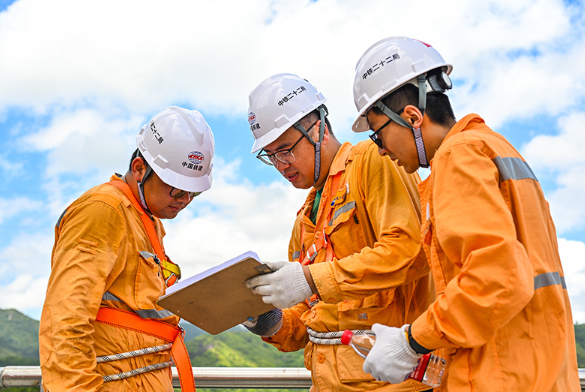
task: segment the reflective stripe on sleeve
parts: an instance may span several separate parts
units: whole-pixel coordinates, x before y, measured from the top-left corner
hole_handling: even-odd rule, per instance
[[[107,291],[103,294],[102,299],[102,300],[106,301],[106,300],[122,302],[119,298]]]
[[[559,272],[550,272],[548,273],[543,273],[538,275],[534,277],[534,290],[544,287],[554,285],[561,285],[563,289],[567,289],[564,277],[560,276]]]
[[[141,310],[134,310],[141,318],[148,318],[161,319],[175,315],[173,313],[165,309],[158,310],[154,309],[145,309]],[[107,291],[106,291],[102,297],[102,300],[108,300],[113,301],[124,302],[118,298],[114,295]]]
[[[293,261],[298,260],[300,257],[301,252],[299,251],[295,251],[294,253],[293,251],[292,257]]]
[[[140,310],[136,310],[135,312],[142,318],[153,318],[160,319],[172,316],[174,316],[175,315],[171,312],[165,309],[160,310],[152,309],[142,309]]]
[[[501,158],[503,157],[495,157],[493,160],[498,169],[500,177],[500,182],[506,181],[510,179],[518,180],[527,179],[532,179],[538,182],[538,180],[529,165],[524,161],[520,158],[512,157]]]

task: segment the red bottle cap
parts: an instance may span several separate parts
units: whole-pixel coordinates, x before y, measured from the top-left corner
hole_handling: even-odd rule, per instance
[[[353,335],[353,332],[350,330],[344,330],[344,332],[341,338],[341,343],[345,345],[349,345],[349,343]]]

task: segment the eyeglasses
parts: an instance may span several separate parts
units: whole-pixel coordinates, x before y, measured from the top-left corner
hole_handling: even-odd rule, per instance
[[[384,148],[382,140],[379,136],[379,132],[387,126],[392,120],[390,118],[388,121],[381,126],[378,130],[373,133],[369,135],[370,139],[381,149],[383,149]]]
[[[172,188],[170,192],[170,196],[176,199],[178,199],[185,195],[187,193],[189,194],[189,198],[192,199],[198,196],[204,192],[189,192],[173,187]]]
[[[373,134],[369,135],[370,139],[381,149],[383,149],[384,148],[383,143],[380,137],[379,136],[379,132],[387,126],[388,126],[391,121],[392,123],[392,119],[390,119],[385,123],[376,131]],[[395,113],[399,116],[403,113],[404,109],[403,107],[402,109]]]
[[[278,151],[272,154],[262,153],[257,154],[257,158],[267,165],[276,166],[278,160],[279,161],[286,164],[294,162],[296,158],[292,152],[295,147],[306,135],[302,135],[289,149]],[[305,132],[309,132],[316,123],[315,121]]]

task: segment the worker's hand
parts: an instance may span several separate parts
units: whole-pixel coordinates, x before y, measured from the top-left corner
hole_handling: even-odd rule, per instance
[[[414,369],[418,365],[418,360],[422,355],[415,352],[410,346],[405,335],[405,331],[408,325],[405,325],[400,328],[389,327],[379,324],[373,324],[372,330],[376,337],[375,344],[365,360],[363,367],[364,372],[369,373],[378,381],[387,381],[394,384],[402,382]]]
[[[296,262],[265,262],[274,272],[267,274],[261,275],[251,278],[246,281],[246,286],[252,289],[254,293],[262,296],[263,302],[273,305],[278,308],[288,308],[308,298],[312,295],[312,291],[305,277],[301,263]]]
[[[265,337],[272,336],[277,333],[280,329],[282,325],[282,311],[279,309],[274,309],[250,320],[248,320],[242,323],[249,331],[257,335]]]

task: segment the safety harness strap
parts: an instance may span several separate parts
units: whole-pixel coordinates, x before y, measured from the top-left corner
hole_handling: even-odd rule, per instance
[[[108,183],[122,191],[138,211],[149,240],[154,250],[162,268],[163,276],[167,286],[170,287],[180,279],[181,274],[179,266],[167,260],[167,258],[163,247],[159,240],[153,221],[151,219],[134,196],[129,186],[126,182],[118,180],[113,180]]]
[[[171,355],[178,372],[182,392],[195,392],[195,385],[191,362],[183,338],[183,330],[179,327],[161,321],[150,319],[144,319],[132,312],[114,308],[106,307],[99,308],[95,321],[117,327],[156,337],[168,342],[172,342]]]
[[[309,265],[313,263],[319,251],[325,248],[326,253],[325,262],[331,262],[335,257],[332,245],[328,240],[325,230],[328,223],[331,219],[336,200],[332,200],[334,194],[336,194],[339,188],[343,171],[339,171],[326,182],[326,188],[322,197],[321,203],[323,209],[319,211],[316,222],[314,234],[314,243],[306,249],[303,241],[305,230],[305,225],[301,223],[300,239],[301,243],[301,249],[299,261],[302,265]],[[313,294],[306,302],[313,307],[319,300],[317,294]],[[353,147],[344,152],[338,159],[346,160],[350,155],[353,150]]]
[[[326,261],[332,261],[334,257],[332,247],[327,240],[327,237],[325,233],[325,228],[333,209],[332,210],[331,200],[333,192],[336,192],[339,187],[339,183],[341,179],[342,171],[333,176],[332,181],[329,182],[329,186],[326,192],[325,198],[320,202],[325,203],[324,208],[320,215],[318,215],[314,233],[314,242],[305,252],[303,243],[302,247],[301,258],[299,261],[304,265],[312,264],[317,254],[321,249],[326,248],[327,254]],[[304,229],[304,224],[301,224],[301,241],[303,240],[305,228]]]
[[[342,345],[341,338],[344,332],[345,331],[325,332],[319,332],[315,331],[308,327],[307,326],[307,330],[309,337],[310,341],[315,344],[328,345]],[[374,334],[371,330],[366,330],[363,329],[359,330],[351,330],[354,335]]]

